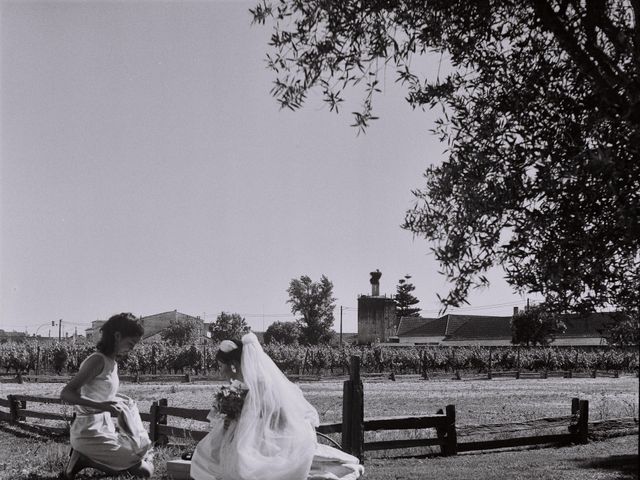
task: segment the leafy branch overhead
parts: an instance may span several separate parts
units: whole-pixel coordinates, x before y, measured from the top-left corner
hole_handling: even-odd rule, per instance
[[[429,1],[417,0],[328,1],[262,0],[251,11],[255,23],[273,25],[268,64],[276,77],[272,93],[284,108],[300,109],[311,89],[319,89],[331,110],[338,111],[349,89],[362,95],[362,109],[355,114],[354,126],[363,132],[374,118],[373,103],[382,73],[395,68],[397,81],[407,89],[407,100],[414,108],[442,108],[442,114],[432,129],[445,146],[446,159],[430,158],[421,187],[414,190],[415,202],[406,213],[403,228],[428,241],[452,289],[441,300],[444,307],[463,305],[471,289],[488,285],[486,270],[500,264],[508,282],[521,292],[540,292],[553,310],[587,311],[608,306],[633,312],[636,319],[640,300],[640,29],[640,3],[636,0]],[[426,56],[439,55],[441,68],[432,73],[425,68]]]

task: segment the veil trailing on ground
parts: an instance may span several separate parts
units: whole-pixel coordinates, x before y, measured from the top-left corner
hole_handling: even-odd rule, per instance
[[[263,350],[254,333],[248,333],[242,337],[243,346],[241,360],[241,368],[244,381],[249,390],[246,397],[235,434],[237,443],[241,446],[237,466],[237,478],[259,480],[300,480],[306,478],[311,465],[316,447],[315,427],[319,424],[318,414],[314,407],[305,399],[299,387],[289,381],[267,354]]]

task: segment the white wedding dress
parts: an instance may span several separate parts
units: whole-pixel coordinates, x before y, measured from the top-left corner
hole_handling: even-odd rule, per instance
[[[245,385],[248,390],[240,416],[237,420],[232,420],[225,430],[224,421],[213,409],[210,414],[211,430],[198,444],[192,457],[190,475],[195,480],[354,480],[360,477],[364,470],[357,458],[329,446],[318,444],[314,428],[319,424],[317,410],[307,402],[299,388],[289,381],[262,349],[255,335],[250,333],[243,337],[243,347],[241,365]]]

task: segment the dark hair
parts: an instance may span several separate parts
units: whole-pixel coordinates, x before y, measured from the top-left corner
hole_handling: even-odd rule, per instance
[[[145,329],[138,322],[133,314],[129,313],[122,313],[111,316],[100,329],[102,335],[100,340],[97,344],[97,350],[106,355],[112,354],[115,350],[115,333],[119,332],[123,338],[134,337],[142,337]]]
[[[235,343],[239,347],[227,352],[223,352],[220,348],[217,352],[215,357],[218,362],[226,364],[229,364],[234,361],[240,362],[241,360],[242,349],[243,345],[241,341],[233,339],[231,341]]]

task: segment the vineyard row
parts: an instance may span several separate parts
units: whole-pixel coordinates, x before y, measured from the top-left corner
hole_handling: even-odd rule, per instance
[[[268,344],[263,349],[285,373],[348,373],[350,355],[360,355],[362,372],[420,373],[426,371],[444,371],[467,370],[482,372],[489,370],[509,370],[518,369],[534,371],[574,370],[578,371],[597,370],[614,370],[626,372],[639,372],[639,354],[637,349],[601,348],[532,347],[488,347],[482,346],[460,347],[391,347],[346,345],[341,347]],[[122,372],[146,374],[188,372],[199,373],[219,369],[214,355],[218,347],[214,344],[177,346],[162,342],[150,344],[141,343],[118,362]],[[58,374],[75,372],[83,360],[96,349],[94,345],[57,342],[49,344],[40,344],[34,342],[0,344],[0,370],[9,373],[49,372]]]

